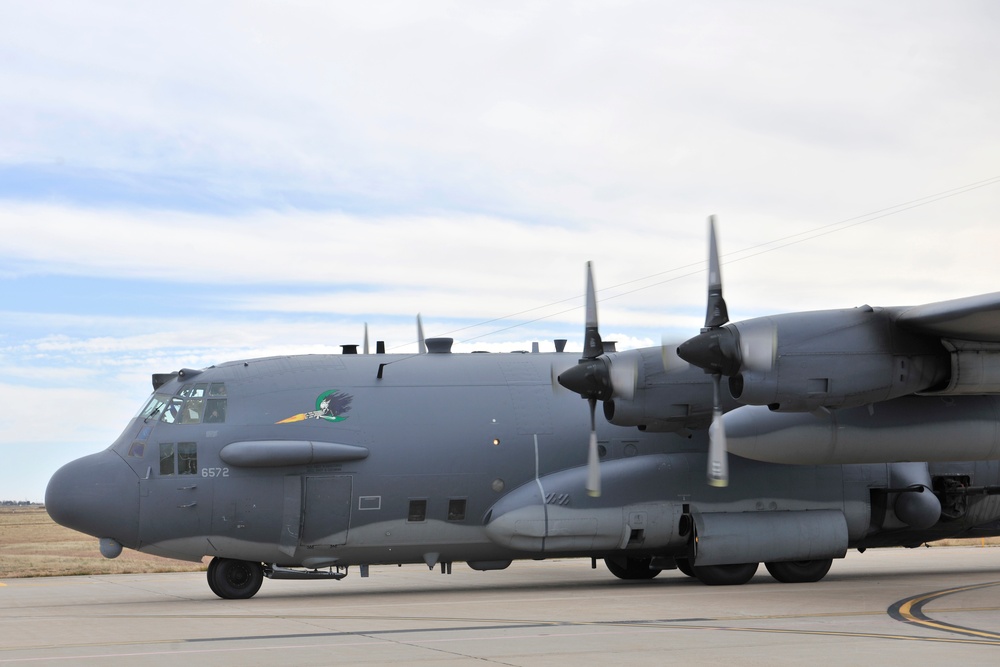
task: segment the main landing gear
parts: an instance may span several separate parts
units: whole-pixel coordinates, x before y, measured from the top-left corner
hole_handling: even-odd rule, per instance
[[[674,559],[678,570],[687,576],[695,578],[707,585],[717,586],[728,585],[741,585],[750,581],[758,570],[759,563],[732,564],[703,566],[692,565],[688,559],[679,557]],[[781,562],[768,562],[764,565],[774,579],[782,583],[810,583],[819,581],[829,572],[833,559],[812,560]],[[651,579],[659,574],[661,570],[649,568],[651,558],[605,558],[606,567],[617,577],[626,580],[636,580]]]
[[[612,574],[620,579],[627,580],[648,580],[653,578],[660,574],[661,570],[654,568],[650,569],[652,558],[634,558],[620,557],[618,558],[605,558],[605,563],[608,569]]]
[[[832,559],[813,560],[765,563],[766,568],[773,578],[782,583],[808,583],[820,581],[830,570],[832,563]]]

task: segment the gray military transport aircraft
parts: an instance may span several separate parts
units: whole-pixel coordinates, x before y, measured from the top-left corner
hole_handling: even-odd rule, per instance
[[[71,462],[55,472],[46,491],[46,508],[56,522],[99,538],[102,554],[113,559],[125,548],[193,562],[212,556],[207,575],[210,589],[222,598],[250,598],[264,579],[341,579],[353,565],[366,577],[372,564],[422,563],[446,573],[463,561],[476,570],[502,570],[514,560],[571,557],[603,559],[613,576],[641,580],[675,568],[710,585],[745,584],[762,562],[778,582],[816,582],[851,548],[914,546],[943,537],[1000,535],[1000,293],[911,307],[869,307],[783,314],[729,324],[722,293],[714,225],[710,225],[709,305],[703,332],[681,345],[614,351],[598,334],[595,293],[589,265],[584,353],[451,353],[451,339],[427,339],[426,354],[351,354],[272,357],[152,375],[153,394],[109,449]],[[598,401],[606,419],[594,419]]]

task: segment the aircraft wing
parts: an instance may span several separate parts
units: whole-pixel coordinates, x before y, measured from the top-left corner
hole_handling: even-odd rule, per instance
[[[933,303],[913,307],[903,310],[897,320],[898,325],[913,331],[954,339],[984,342],[1000,342],[1000,292],[986,294]]]

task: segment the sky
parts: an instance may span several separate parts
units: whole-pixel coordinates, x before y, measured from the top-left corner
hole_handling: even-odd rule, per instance
[[[807,3],[778,0],[523,2],[259,1],[158,3],[0,0],[0,341],[0,499],[42,501],[46,481],[61,464],[109,445],[151,392],[150,374],[272,354],[339,352],[341,343],[361,343],[364,325],[393,352],[415,351],[417,312],[428,336],[454,336],[456,351],[552,349],[552,338],[569,338],[569,350],[582,348],[585,262],[594,261],[602,335],[629,349],[695,335],[704,318],[708,215],[717,215],[725,294],[732,320],[792,310],[923,303],[1000,290],[1000,39],[1000,5],[986,0]]]

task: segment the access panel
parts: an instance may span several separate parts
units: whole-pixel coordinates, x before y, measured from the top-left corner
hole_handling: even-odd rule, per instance
[[[352,490],[352,477],[348,475],[336,475],[334,476],[304,476],[303,483],[302,528],[300,534],[300,545],[305,546],[337,546],[346,543],[350,521]]]

